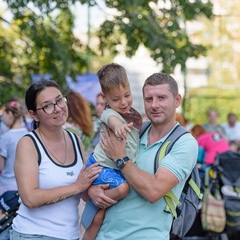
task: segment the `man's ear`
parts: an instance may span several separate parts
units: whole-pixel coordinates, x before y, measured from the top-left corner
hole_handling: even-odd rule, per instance
[[[176,101],[175,100],[176,104],[176,108],[178,108],[181,104],[182,98],[180,94],[177,94],[175,99]]]

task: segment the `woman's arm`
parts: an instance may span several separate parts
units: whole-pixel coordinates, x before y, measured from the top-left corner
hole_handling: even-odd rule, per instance
[[[18,190],[22,200],[25,205],[30,208],[38,207],[43,205],[52,204],[63,200],[86,190],[97,177],[99,172],[101,171],[101,167],[96,164],[86,169],[83,167],[75,183],[71,184],[67,186],[60,186],[55,188],[47,189],[40,189],[38,179],[39,175],[38,156],[35,146],[31,138],[27,137],[23,137],[19,142],[17,146],[15,165],[14,169],[18,187]],[[88,178],[90,174],[91,178]]]

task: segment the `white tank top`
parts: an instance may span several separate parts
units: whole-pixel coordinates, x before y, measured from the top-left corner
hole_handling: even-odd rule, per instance
[[[79,221],[78,206],[80,199],[80,193],[57,203],[30,209],[25,206],[20,200],[20,207],[17,212],[18,214],[13,221],[13,225],[12,226],[15,231],[26,234],[38,234],[63,239],[79,239]],[[45,189],[68,185],[75,182],[83,165],[82,154],[80,148],[79,143],[75,134],[68,132],[73,143],[75,155],[75,159],[73,163],[69,165],[60,165],[54,162],[48,154],[45,148],[35,132],[35,130],[27,135],[32,138],[39,156],[39,188]]]

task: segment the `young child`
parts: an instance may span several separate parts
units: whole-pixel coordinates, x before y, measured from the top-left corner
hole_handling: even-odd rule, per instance
[[[106,110],[104,110],[101,116],[101,121],[114,131],[117,138],[122,139],[127,139],[126,146],[126,155],[129,159],[123,159],[126,161],[131,159],[131,161],[136,162],[139,146],[139,131],[142,125],[142,119],[140,114],[136,110],[132,108],[132,96],[128,79],[125,69],[117,64],[113,63],[104,66],[97,72],[102,90],[102,97],[106,103]],[[106,195],[113,199],[118,200],[126,196],[129,191],[129,186],[118,168],[112,160],[107,157],[104,151],[98,143],[85,166],[87,167],[96,162],[103,167],[102,171],[97,179],[92,184],[109,184],[110,188],[105,191]],[[95,239],[103,221],[105,213],[105,209],[100,209],[93,204],[91,200],[88,200],[83,213],[81,221],[83,226],[86,230],[84,236],[84,240],[90,240]]]
[[[19,196],[17,191],[8,191],[6,192],[0,196],[0,239],[3,240],[8,240],[10,239],[9,234],[9,230],[11,226],[13,218],[16,216],[16,212],[18,208],[19,204],[18,202]]]

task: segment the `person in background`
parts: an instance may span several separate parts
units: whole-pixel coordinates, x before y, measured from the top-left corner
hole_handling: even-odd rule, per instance
[[[9,130],[9,129],[4,123],[2,120],[2,115],[1,113],[0,120],[0,139],[1,137],[5,132]]]
[[[163,73],[154,73],[146,79],[142,89],[146,115],[151,122],[151,126],[145,131],[140,140],[140,147],[138,157],[136,163],[129,161],[125,161],[119,168],[121,172],[131,186],[129,194],[124,198],[117,202],[104,194],[109,185],[94,185],[89,188],[88,192],[93,202],[101,208],[109,207],[106,212],[104,221],[97,236],[96,240],[103,240],[107,239],[122,240],[142,239],[155,240],[155,239],[164,240],[170,239],[170,234],[173,218],[172,214],[165,212],[166,203],[163,197],[171,189],[178,199],[179,198],[184,186],[196,163],[198,147],[196,139],[190,134],[184,134],[177,140],[172,148],[170,153],[163,158],[156,172],[154,172],[154,161],[156,153],[161,145],[170,133],[178,124],[176,121],[176,109],[181,105],[181,96],[178,91],[178,85],[174,78],[167,74]],[[101,137],[100,143],[108,157],[112,159],[114,164],[127,155],[125,148],[126,140],[118,141],[112,131],[108,131],[104,128],[105,137]]]
[[[240,146],[240,122],[236,120],[238,119],[237,118],[236,114],[232,113],[229,113],[227,117],[227,122],[223,123],[222,126],[223,127],[226,134],[226,136],[230,144],[233,143],[234,143],[239,146]]]
[[[113,130],[119,140],[127,138],[126,151],[130,159],[134,162],[136,162],[139,146],[139,134],[142,124],[141,114],[136,111],[132,106],[132,96],[130,88],[130,84],[125,70],[121,65],[114,63],[103,66],[97,73],[99,79],[102,91],[101,95],[106,104],[106,110],[103,111],[101,115],[101,121],[106,125]],[[109,184],[110,188],[105,191],[106,195],[116,200],[121,199],[126,196],[129,191],[129,186],[116,165],[107,156],[99,144],[97,144],[92,155],[90,157],[86,165],[87,167],[96,162],[103,167],[102,171],[97,179],[92,184]],[[82,224],[86,229],[84,236],[84,240],[94,240],[103,221],[105,209],[100,209],[93,204],[91,200],[86,202],[86,206],[82,215]]]
[[[32,118],[31,118],[27,109],[25,103],[24,99],[21,99],[20,102],[23,108],[23,114],[25,119],[25,123],[24,121],[22,122],[23,126],[24,126],[30,130],[30,131],[34,130],[33,123],[34,122]],[[27,125],[24,124],[26,123]]]
[[[3,123],[7,126],[9,130],[2,135],[0,139],[0,173],[1,171],[0,180],[0,195],[9,190],[17,190],[17,185],[14,172],[14,166],[16,151],[17,144],[20,138],[21,138],[28,133],[28,129],[25,127],[23,127],[22,118],[26,123],[23,112],[23,108],[20,102],[16,100],[11,100],[5,103],[2,118]]]
[[[94,122],[94,129],[96,133],[99,130],[100,126],[100,124],[101,120],[100,120],[102,113],[106,108],[106,101],[103,99],[102,94],[103,93],[99,93],[96,97],[96,101],[95,110],[97,118],[96,119]]]
[[[179,113],[176,113],[176,121],[178,121],[180,125],[186,128],[186,130],[190,131],[192,129],[193,125],[193,124],[188,121],[183,114]]]
[[[199,163],[201,163],[205,165],[211,165],[213,164],[217,154],[220,153],[230,150],[230,147],[227,140],[220,134],[217,132],[207,132],[203,126],[201,125],[196,125],[192,128],[191,132],[192,134],[196,139],[198,143],[199,147],[201,147],[204,151],[203,158],[201,161],[199,158]]]
[[[67,121],[63,127],[77,134],[81,139],[82,140],[87,158],[92,150],[88,150],[91,146],[91,142],[93,137],[94,131],[94,129],[91,114],[91,109],[89,103],[78,93],[74,91],[70,90],[65,95],[68,101],[68,110],[69,114],[67,120]]]
[[[217,123],[218,115],[217,111],[214,109],[210,109],[207,114],[208,118],[208,122],[202,124],[202,125],[204,128],[206,132],[216,132],[220,134],[222,136],[226,138],[224,129],[221,125]]]
[[[98,144],[100,136],[100,122],[101,122],[100,118],[102,114],[106,107],[106,103],[103,98],[101,93],[99,93],[96,98],[96,101],[95,110],[97,118],[94,121],[94,128],[95,134],[93,138],[92,143],[91,142],[93,149]]]
[[[94,125],[92,121],[92,118],[90,106],[88,102],[84,99],[82,95],[74,91],[70,90],[66,93],[66,96],[68,100],[68,111],[69,113],[67,121],[64,125],[64,128],[78,135],[81,139],[83,143],[86,158],[88,158],[92,152],[93,150],[92,144],[92,140],[94,135]],[[85,203],[83,199],[81,199],[78,207],[79,215],[80,217],[82,214],[83,210],[85,206]],[[80,227],[80,231],[81,237],[84,233],[84,229],[81,224]]]
[[[75,134],[64,129],[63,127],[68,117],[68,112],[67,99],[62,94],[59,87],[56,82],[48,80],[43,80],[32,84],[27,91],[25,97],[26,106],[30,115],[34,120],[34,130],[19,140],[17,147],[15,166],[15,172],[20,200],[20,205],[16,216],[13,221],[12,228],[10,231],[10,239],[13,240],[19,239],[24,240],[30,239],[41,240],[45,239],[50,240],[78,240],[80,236],[79,231],[79,223],[78,206],[81,195],[81,193],[86,191],[97,177],[102,168],[95,164],[86,169],[83,165],[85,161],[85,155],[81,139]]]

